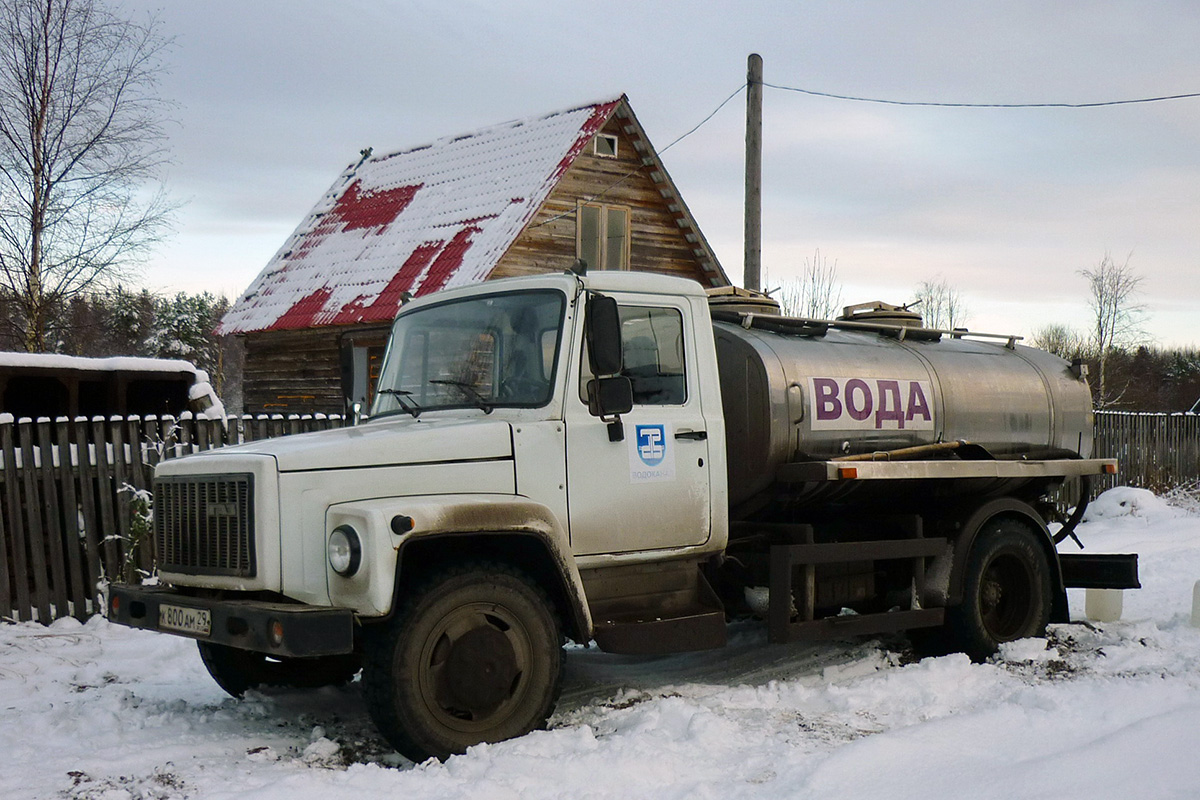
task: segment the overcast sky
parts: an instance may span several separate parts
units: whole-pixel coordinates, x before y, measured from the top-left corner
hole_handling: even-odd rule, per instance
[[[183,203],[175,235],[152,259],[143,278],[152,289],[241,293],[347,164],[367,145],[384,152],[624,93],[659,150],[693,127],[745,81],[747,54],[761,53],[767,83],[856,96],[955,103],[1081,103],[1200,92],[1200,5],[1195,2],[801,2],[522,2],[242,0],[161,3],[127,0],[129,11],[158,10],[164,33],[176,39],[161,94],[177,103],[168,191]],[[1161,344],[1200,344],[1200,99],[1080,110],[910,108],[825,99],[767,88],[764,102],[763,261],[773,283],[795,274],[816,249],[837,265],[845,302],[910,300],[919,281],[943,276],[964,295],[974,330],[1030,334],[1051,321],[1087,327],[1086,286],[1079,273],[1110,253],[1143,275],[1148,334]],[[745,92],[663,156],[665,163],[730,277],[741,284]]]

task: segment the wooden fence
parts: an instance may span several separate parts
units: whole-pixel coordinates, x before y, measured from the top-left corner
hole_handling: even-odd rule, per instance
[[[146,511],[153,466],[162,460],[197,451],[281,435],[341,427],[341,417],[306,416],[211,419],[156,417],[49,419],[15,421],[8,415],[0,418],[0,618],[49,622],[68,615],[82,620],[97,612],[96,599],[98,582],[151,568],[151,556]]]
[[[49,622],[64,615],[84,619],[99,610],[95,604],[98,582],[152,568],[145,512],[153,466],[164,459],[234,443],[342,426],[341,417],[233,417],[223,420],[185,418],[179,419],[149,417],[41,420],[0,419],[0,618]],[[1200,480],[1200,416],[1097,412],[1095,455],[1120,459],[1121,471],[1115,482],[1160,491]],[[1109,478],[1097,491],[1114,482]]]
[[[1094,455],[1118,459],[1120,472],[1115,478],[1106,478],[1102,488],[1117,485],[1137,486],[1161,493],[1177,487],[1200,481],[1200,414],[1157,414],[1104,411],[1096,413]]]

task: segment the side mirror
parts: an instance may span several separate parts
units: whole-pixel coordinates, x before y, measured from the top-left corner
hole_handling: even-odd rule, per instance
[[[593,373],[599,376],[615,375],[621,372],[623,365],[621,326],[617,303],[614,298],[601,295],[591,295],[587,301],[586,312],[587,316],[585,334],[589,358]]]
[[[632,385],[628,377],[621,376],[590,379],[587,384],[587,389],[589,412],[594,416],[605,418],[627,413],[631,411],[633,406]]]

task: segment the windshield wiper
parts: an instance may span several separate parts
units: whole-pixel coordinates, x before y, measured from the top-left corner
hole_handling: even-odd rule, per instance
[[[410,414],[414,419],[419,417],[422,409],[415,401],[411,399],[412,392],[400,389],[392,388],[377,389],[377,393],[395,396],[400,410]]]
[[[431,379],[428,383],[439,385],[447,385],[455,387],[461,390],[475,402],[476,406],[488,414],[492,413],[493,408],[491,404],[470,384],[464,381],[440,379]]]

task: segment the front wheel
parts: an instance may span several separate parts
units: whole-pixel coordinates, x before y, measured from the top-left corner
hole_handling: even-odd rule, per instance
[[[369,711],[380,732],[402,754],[418,763],[431,756],[441,758],[465,751],[470,745],[513,738],[545,725],[560,691],[561,644],[557,621],[546,594],[524,575],[503,565],[477,564],[443,572],[404,599],[394,619],[368,639],[363,681]]]
[[[1013,519],[1000,519],[988,523],[975,539],[968,557],[962,604],[947,609],[947,630],[955,647],[980,662],[996,652],[1001,643],[1044,634],[1051,612],[1053,592],[1049,565],[1045,551],[1036,538],[1040,534],[1029,526]]]

